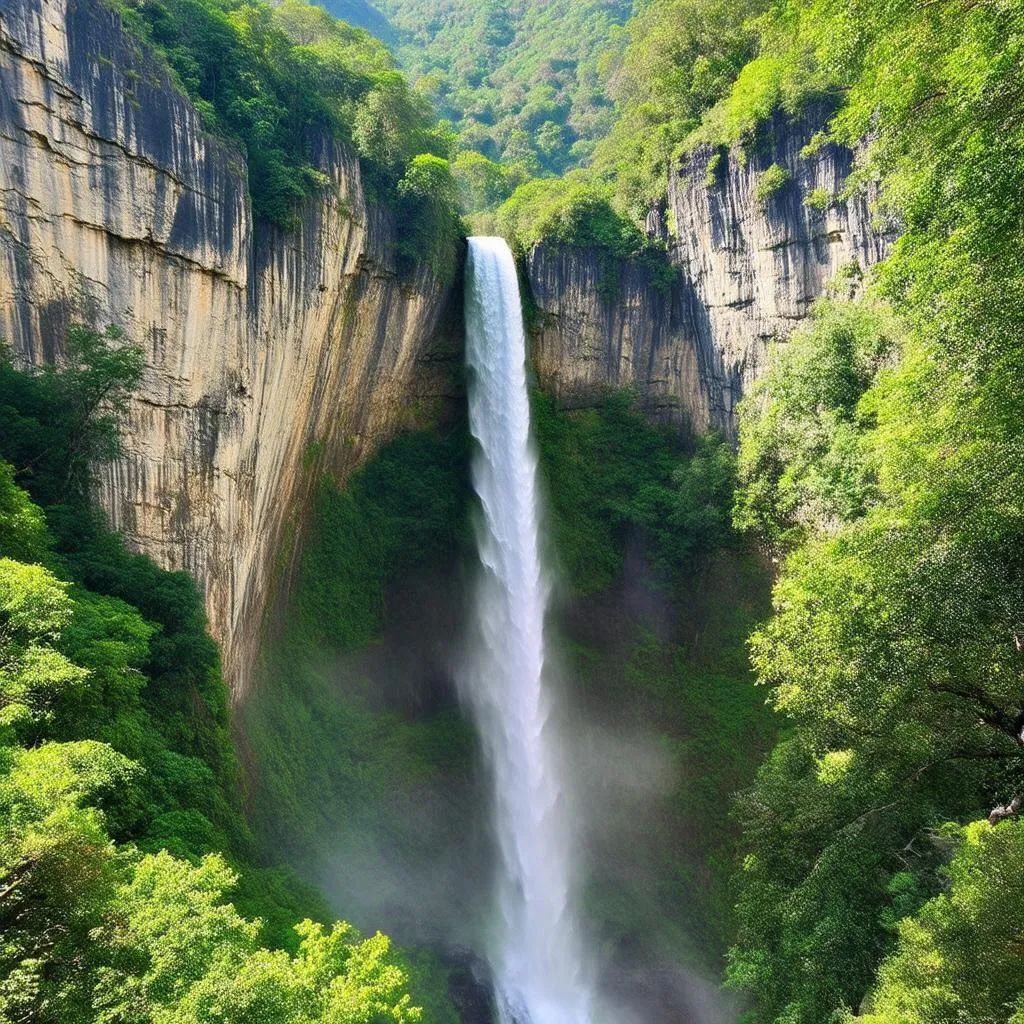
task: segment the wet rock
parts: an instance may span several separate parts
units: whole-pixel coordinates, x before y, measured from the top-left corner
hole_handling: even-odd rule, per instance
[[[452,966],[449,976],[449,995],[458,1013],[462,1024],[495,1024],[496,1019],[494,989],[489,967],[482,959],[469,950],[454,950],[446,958]]]

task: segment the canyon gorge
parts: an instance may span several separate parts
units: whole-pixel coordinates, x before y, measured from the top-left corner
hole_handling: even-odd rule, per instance
[[[998,0],[0,0],[0,1024],[1024,1024],[1024,505],[1024,6]]]
[[[148,53],[125,35],[116,13],[93,3],[10,1],[0,23],[0,261],[0,333],[26,363],[52,359],[65,325],[81,318],[119,325],[147,354],[142,387],[132,401],[123,456],[100,471],[99,496],[113,526],[165,568],[187,570],[199,581],[233,689],[244,690],[276,565],[290,558],[316,468],[345,475],[399,427],[426,421],[459,397],[462,338],[459,290],[424,266],[400,272],[394,254],[396,225],[391,214],[366,198],[354,153],[325,137],[316,143],[318,165],[331,183],[304,203],[293,230],[257,223],[249,210],[244,159],[232,146],[205,131],[193,106]],[[826,115],[772,123],[769,147],[744,164],[730,155],[710,185],[705,182],[714,152],[703,150],[671,168],[668,209],[651,211],[650,232],[663,237],[669,215],[674,226],[669,252],[673,273],[657,281],[649,265],[579,249],[542,245],[526,255],[525,273],[535,310],[531,348],[537,380],[568,407],[589,403],[610,387],[635,387],[651,417],[699,431],[712,427],[734,437],[736,402],[763,366],[768,344],[786,337],[843,267],[855,292],[859,273],[883,257],[892,236],[871,220],[867,195],[840,198],[853,153],[835,144],[801,155]],[[792,174],[782,190],[762,203],[755,197],[757,174],[775,163]],[[821,210],[802,201],[816,190],[829,197]]]

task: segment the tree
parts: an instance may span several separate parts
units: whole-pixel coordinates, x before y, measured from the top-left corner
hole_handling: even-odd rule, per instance
[[[27,494],[15,484],[14,468],[8,463],[0,460],[0,555],[26,562],[40,561],[51,543],[51,539],[42,510],[32,503]]]
[[[1024,983],[1019,972],[1021,944],[1024,940],[1024,824],[1017,819],[993,827],[982,821],[951,831],[959,845],[946,873],[948,888],[899,923],[897,947],[880,967],[878,984],[866,1001],[862,1024],[943,1024],[954,1019],[969,1024],[1017,1020],[1024,1009]]]
[[[458,187],[462,208],[467,213],[481,212],[495,209],[510,195],[514,184],[519,184],[514,175],[505,167],[476,152],[464,151],[457,154],[451,164],[451,169]]]
[[[446,278],[454,273],[455,244],[460,235],[460,226],[457,214],[459,199],[458,187],[447,160],[428,154],[419,154],[410,161],[403,177],[398,186],[398,193],[401,199],[400,213],[404,213],[407,217],[399,250],[409,258],[425,262]]]
[[[40,565],[27,565],[8,559],[0,559],[0,740],[8,742],[15,737],[23,739],[38,737],[41,726],[52,717],[54,704],[66,692],[82,687],[89,673],[69,660],[53,646],[72,616],[72,603],[68,595],[68,586]]]
[[[810,535],[831,533],[865,513],[877,496],[871,467],[861,448],[861,437],[871,425],[871,416],[858,405],[882,366],[895,355],[895,325],[888,310],[865,303],[841,303],[824,300],[816,306],[809,323],[770,353],[768,372],[753,385],[739,410],[742,437],[734,518],[738,528],[755,532],[771,549],[783,550]]]
[[[113,325],[101,331],[83,324],[72,324],[67,330],[58,359],[39,368],[19,372],[8,350],[0,350],[0,378],[7,401],[0,409],[0,445],[14,465],[16,476],[34,485],[38,501],[83,499],[89,487],[91,466],[114,458],[120,450],[121,426],[131,394],[139,385],[144,367],[141,349],[124,341],[122,331]]]
[[[404,991],[407,978],[392,956],[388,940],[381,934],[365,941],[347,924],[338,922],[330,930],[306,920],[296,927],[301,940],[296,957],[258,947],[259,922],[243,919],[223,897],[238,880],[219,856],[208,856],[195,866],[162,853],[141,858],[116,894],[120,913],[109,939],[123,964],[147,964],[143,972],[115,969],[104,973],[95,1000],[102,1021],[120,1021],[143,1005],[156,1020],[185,1024],[246,1024],[254,1020],[278,1024],[329,1024],[415,1024],[421,1014]]]

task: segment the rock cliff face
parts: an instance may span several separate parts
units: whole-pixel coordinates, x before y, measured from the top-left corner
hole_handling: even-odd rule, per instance
[[[542,387],[554,393],[566,408],[592,405],[608,387],[635,386],[645,413],[655,420],[701,429],[711,422],[709,398],[691,313],[692,291],[652,262],[616,260],[595,249],[586,250],[540,245],[529,254],[527,262],[529,284],[536,310],[532,320],[532,362]]]
[[[855,163],[852,150],[828,144],[805,156],[801,152],[827,118],[821,109],[793,123],[779,115],[764,131],[764,144],[746,159],[705,149],[697,151],[671,170],[667,211],[654,210],[648,218],[648,234],[666,236],[677,274],[669,289],[652,286],[657,276],[635,264],[611,261],[592,251],[536,249],[527,260],[527,274],[539,312],[534,339],[534,358],[540,380],[569,403],[585,401],[603,386],[635,386],[648,409],[662,419],[735,434],[735,406],[746,385],[762,371],[769,341],[785,338],[836,276],[844,271],[843,290],[856,291],[860,272],[884,258],[893,237],[872,221],[870,189],[844,201],[838,198]],[[776,191],[764,195],[765,171],[776,165],[785,172]],[[674,229],[670,239],[664,224],[666,211]]]
[[[296,230],[286,233],[254,223],[249,210],[244,160],[232,147],[204,133],[198,115],[152,58],[122,32],[119,17],[94,0],[0,0],[0,331],[25,363],[57,358],[65,326],[76,318],[118,324],[146,353],[145,381],[130,410],[124,458],[100,471],[99,494],[113,525],[166,568],[189,570],[203,588],[214,634],[223,645],[227,674],[237,696],[245,682],[278,556],[319,468],[347,473],[377,441],[452,388],[447,368],[461,357],[449,291],[424,268],[411,278],[399,275],[390,251],[396,230],[387,213],[366,203],[355,156],[325,139],[317,159],[332,184],[304,206]]]

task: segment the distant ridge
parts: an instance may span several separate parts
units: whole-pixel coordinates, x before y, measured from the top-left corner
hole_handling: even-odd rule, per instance
[[[397,33],[386,17],[366,0],[318,0],[319,3],[335,17],[357,27],[364,28],[384,43],[391,45],[396,41]]]

